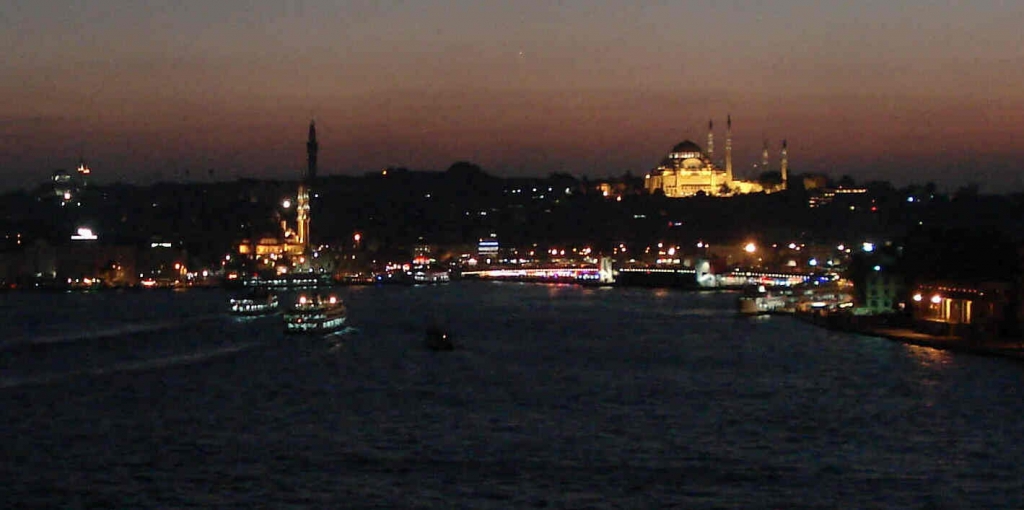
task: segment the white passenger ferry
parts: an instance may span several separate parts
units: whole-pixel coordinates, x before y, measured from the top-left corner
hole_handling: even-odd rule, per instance
[[[347,310],[342,301],[333,295],[326,297],[318,295],[303,295],[299,296],[294,305],[284,313],[285,331],[289,333],[320,334],[326,334],[340,331],[344,326],[347,319]]]
[[[273,314],[277,311],[279,304],[278,298],[275,294],[258,290],[239,297],[233,297],[229,299],[230,313],[239,316],[257,316]]]

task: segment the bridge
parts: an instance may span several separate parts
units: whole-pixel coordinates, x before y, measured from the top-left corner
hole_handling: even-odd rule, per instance
[[[487,269],[461,272],[463,277],[499,280],[526,281],[540,282],[563,283],[611,284],[615,281],[611,258],[602,258],[597,267],[590,266],[568,267],[550,267],[499,269]]]
[[[762,271],[736,270],[720,274],[712,274],[709,262],[700,260],[694,268],[666,267],[627,267],[613,270],[611,258],[601,258],[600,267],[586,266],[483,269],[463,272],[464,277],[494,280],[559,283],[608,284],[651,286],[673,286],[697,288],[735,288],[747,285],[782,286],[791,286],[810,281],[817,277],[809,274]]]

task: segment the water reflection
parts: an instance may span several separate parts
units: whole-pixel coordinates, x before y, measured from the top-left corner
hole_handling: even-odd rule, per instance
[[[952,363],[953,357],[952,353],[944,350],[921,346],[905,344],[904,349],[910,354],[910,358],[916,362],[922,368],[926,368],[938,370],[944,369]]]

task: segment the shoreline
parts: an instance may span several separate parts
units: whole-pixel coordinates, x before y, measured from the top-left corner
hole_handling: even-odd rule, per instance
[[[823,320],[807,314],[792,313],[791,316],[798,320],[830,330],[876,337],[906,344],[954,352],[1024,361],[1024,340],[1015,341],[1006,339],[986,340],[969,339],[957,336],[940,336],[918,332],[908,328],[895,327],[859,326],[852,324],[830,323],[827,317]]]

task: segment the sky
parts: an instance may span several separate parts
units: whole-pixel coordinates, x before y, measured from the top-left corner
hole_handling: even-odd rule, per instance
[[[723,157],[726,115],[732,115],[734,168],[738,178],[758,175],[762,143],[768,141],[775,170],[781,141],[787,139],[791,171],[888,180],[898,184],[931,181],[950,189],[972,182],[991,192],[1024,189],[1024,1],[1014,0],[648,0],[498,0],[305,0],[6,0],[0,23],[0,189],[28,188],[46,180],[55,169],[73,169],[85,157],[97,181],[230,180],[242,177],[292,179],[303,171],[308,122],[317,120],[320,175],[358,175],[389,166],[442,171],[456,161],[470,161],[498,176],[545,176],[555,171],[596,178],[648,172],[681,139],[706,145],[708,120],[714,119],[715,159]]]

